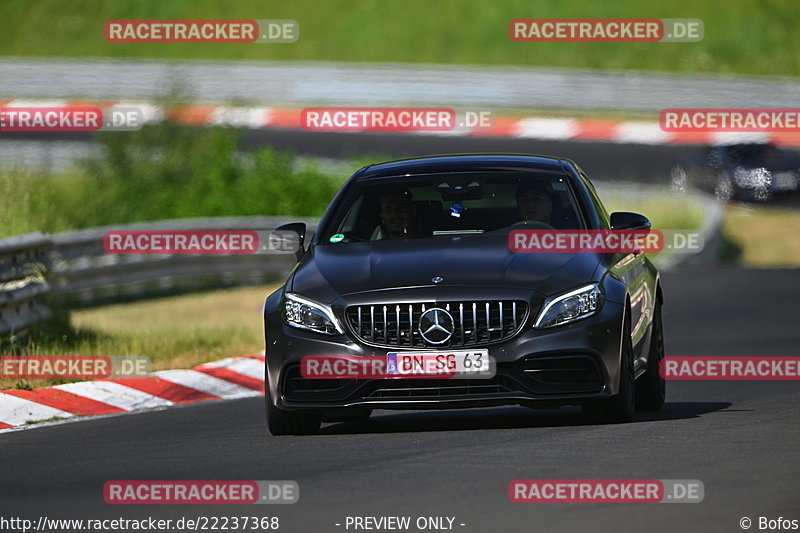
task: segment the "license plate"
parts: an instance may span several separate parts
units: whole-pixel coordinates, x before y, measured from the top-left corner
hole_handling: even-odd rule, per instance
[[[444,351],[436,352],[391,352],[387,354],[386,374],[390,377],[454,377],[487,378],[493,377],[495,373],[495,365],[487,350]]]
[[[794,172],[787,172],[777,172],[773,174],[773,189],[781,191],[793,191],[798,189],[798,179]]]

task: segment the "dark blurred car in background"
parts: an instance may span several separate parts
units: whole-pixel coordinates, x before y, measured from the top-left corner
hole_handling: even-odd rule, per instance
[[[796,152],[778,148],[772,144],[754,143],[737,144],[713,146],[707,149],[704,155],[697,157],[683,157],[673,168],[671,174],[672,189],[683,190],[690,187],[713,193],[721,201],[739,200],[744,201],[765,202],[780,194],[796,193],[800,185],[800,155]]]

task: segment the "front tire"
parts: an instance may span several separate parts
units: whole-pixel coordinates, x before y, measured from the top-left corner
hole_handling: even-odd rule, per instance
[[[321,425],[321,416],[316,413],[312,413],[281,410],[274,406],[268,382],[265,398],[267,415],[267,422],[270,433],[275,436],[292,435],[310,435],[318,433]]]
[[[664,341],[661,314],[661,303],[657,301],[654,312],[650,348],[648,356],[647,371],[636,381],[636,406],[638,411],[658,411],[663,406],[665,399],[666,380],[660,375],[660,366],[664,356]]]
[[[629,321],[626,315],[623,331],[619,390],[618,394],[606,400],[591,404],[583,405],[582,410],[583,414],[593,423],[626,423],[632,421],[635,413],[636,399],[636,389],[633,360],[633,349]]]

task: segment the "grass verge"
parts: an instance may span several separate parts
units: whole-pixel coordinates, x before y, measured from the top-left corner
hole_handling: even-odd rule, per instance
[[[667,189],[662,190],[637,190],[637,185],[632,185],[630,190],[621,189],[619,183],[608,189],[599,183],[598,192],[608,212],[625,211],[640,213],[648,217],[654,229],[665,230],[689,230],[701,228],[705,216],[701,202],[690,195],[671,192]]]
[[[748,267],[795,268],[800,267],[800,210],[765,206],[754,206],[732,205],[727,208],[724,229],[725,238],[737,249],[737,255],[735,259],[740,265]]]
[[[33,333],[24,344],[6,348],[3,353],[17,355],[134,355],[151,357],[153,370],[188,368],[207,362],[232,356],[258,352],[264,349],[262,311],[264,299],[277,285],[236,288],[73,311],[66,315],[62,313],[58,318]],[[64,380],[0,380],[0,389],[17,388],[34,388],[64,383]]]
[[[113,2],[94,0],[66,4],[57,0],[5,0],[0,7],[0,32],[4,37],[3,55],[69,57],[73,56],[140,57],[167,59],[379,61],[537,66],[694,72],[737,73],[800,76],[800,31],[800,13],[794,0],[741,0],[723,5],[715,0],[674,0],[668,3],[651,0],[620,0],[613,2],[542,0],[533,4],[523,0],[441,0],[435,3],[424,0],[273,0],[267,5],[258,0],[171,0],[129,0]],[[691,43],[517,43],[510,40],[507,29],[513,18],[658,18],[702,18],[705,31],[703,41]],[[157,43],[111,44],[102,38],[103,23],[110,19],[183,19],[296,19],[300,26],[300,40],[290,44],[167,44]]]

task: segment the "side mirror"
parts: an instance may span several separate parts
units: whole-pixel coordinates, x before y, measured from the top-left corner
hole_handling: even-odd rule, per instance
[[[611,228],[617,230],[648,230],[651,228],[651,224],[647,217],[640,214],[629,212],[615,212],[610,215]]]
[[[301,222],[295,222],[282,225],[274,229],[269,237],[270,249],[278,251],[289,252],[294,252],[297,262],[301,259],[305,253],[304,244],[306,229],[306,224]]]

